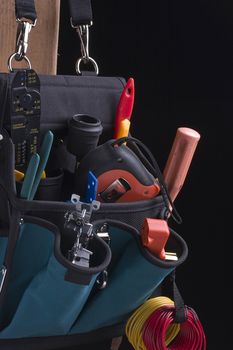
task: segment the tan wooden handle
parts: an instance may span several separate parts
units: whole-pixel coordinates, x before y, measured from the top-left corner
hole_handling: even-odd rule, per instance
[[[178,128],[176,134],[168,159],[163,172],[164,180],[167,186],[172,202],[174,201],[182,187],[184,182],[192,160],[195,151],[200,138],[200,134],[196,131],[192,129],[182,127],[184,128]]]

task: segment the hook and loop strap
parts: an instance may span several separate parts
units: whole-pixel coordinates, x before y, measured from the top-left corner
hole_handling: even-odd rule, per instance
[[[182,297],[176,284],[175,271],[175,269],[171,274],[170,279],[171,277],[172,286],[173,298],[175,306],[175,310],[174,321],[176,323],[182,323],[186,321],[188,316],[187,313],[187,309],[184,303],[184,301]]]

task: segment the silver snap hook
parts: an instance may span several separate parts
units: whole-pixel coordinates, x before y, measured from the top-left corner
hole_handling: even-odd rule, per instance
[[[99,74],[99,70],[98,66],[96,62],[89,54],[89,28],[92,24],[92,22],[89,24],[74,26],[71,17],[70,22],[71,20],[71,26],[76,29],[77,32],[79,36],[81,44],[81,52],[82,56],[77,60],[75,66],[76,72],[79,76],[80,75],[82,74],[81,67],[80,67],[82,62],[85,64],[91,63],[94,68],[94,70],[97,76]]]

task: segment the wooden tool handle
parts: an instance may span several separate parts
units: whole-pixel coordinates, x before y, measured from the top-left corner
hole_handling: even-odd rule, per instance
[[[165,182],[167,186],[172,202],[174,201],[181,189],[185,180],[188,171],[195,151],[200,138],[200,134],[196,131],[192,129],[183,127],[177,129],[176,135],[166,164],[163,173]]]

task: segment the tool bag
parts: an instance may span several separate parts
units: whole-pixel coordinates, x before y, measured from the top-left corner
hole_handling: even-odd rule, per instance
[[[84,203],[76,196],[76,202],[69,197],[75,192],[72,187],[76,166],[74,156],[67,151],[68,121],[74,114],[83,114],[97,117],[102,123],[103,131],[98,142],[100,146],[111,140],[114,127],[115,113],[120,96],[125,85],[125,79],[118,77],[102,77],[98,75],[98,65],[88,54],[88,28],[92,20],[91,4],[89,0],[69,0],[72,25],[78,28],[81,40],[82,56],[76,63],[77,76],[52,76],[38,75],[31,69],[30,62],[26,55],[25,37],[29,34],[27,21],[35,23],[37,17],[33,0],[16,0],[16,18],[26,20],[20,23],[16,52],[10,57],[8,63],[10,72],[0,74],[0,236],[0,347],[5,350],[14,349],[46,350],[76,345],[113,337],[124,334],[125,323],[132,312],[153,294],[161,284],[187,257],[187,247],[185,241],[171,229],[168,245],[169,249],[177,253],[178,261],[163,261],[152,254],[141,244],[140,231],[144,218],[168,218],[171,213],[168,194],[156,161],[151,164],[137,145],[137,140],[123,139],[120,144],[127,143],[132,152],[136,154],[151,173],[159,178],[161,187],[160,194],[148,200],[122,203]],[[46,170],[46,179],[41,179],[34,199],[21,199],[22,181],[15,181],[15,170],[19,164],[26,165],[24,137],[27,137],[32,158],[39,147],[43,148],[42,141],[49,129],[54,133],[53,145]],[[90,220],[84,225],[92,228],[92,234],[88,248],[92,253],[88,266],[78,266],[69,259],[68,253],[72,248],[81,220],[85,220],[86,214]],[[13,68],[13,60],[24,60],[30,68],[17,70]],[[27,113],[31,98],[36,90],[34,105],[30,107],[35,113],[34,118],[29,119]],[[93,66],[95,72],[81,71],[81,66],[87,63]],[[121,149],[119,142],[116,151]],[[102,238],[106,232],[107,240]],[[149,153],[150,162],[152,157]]]

